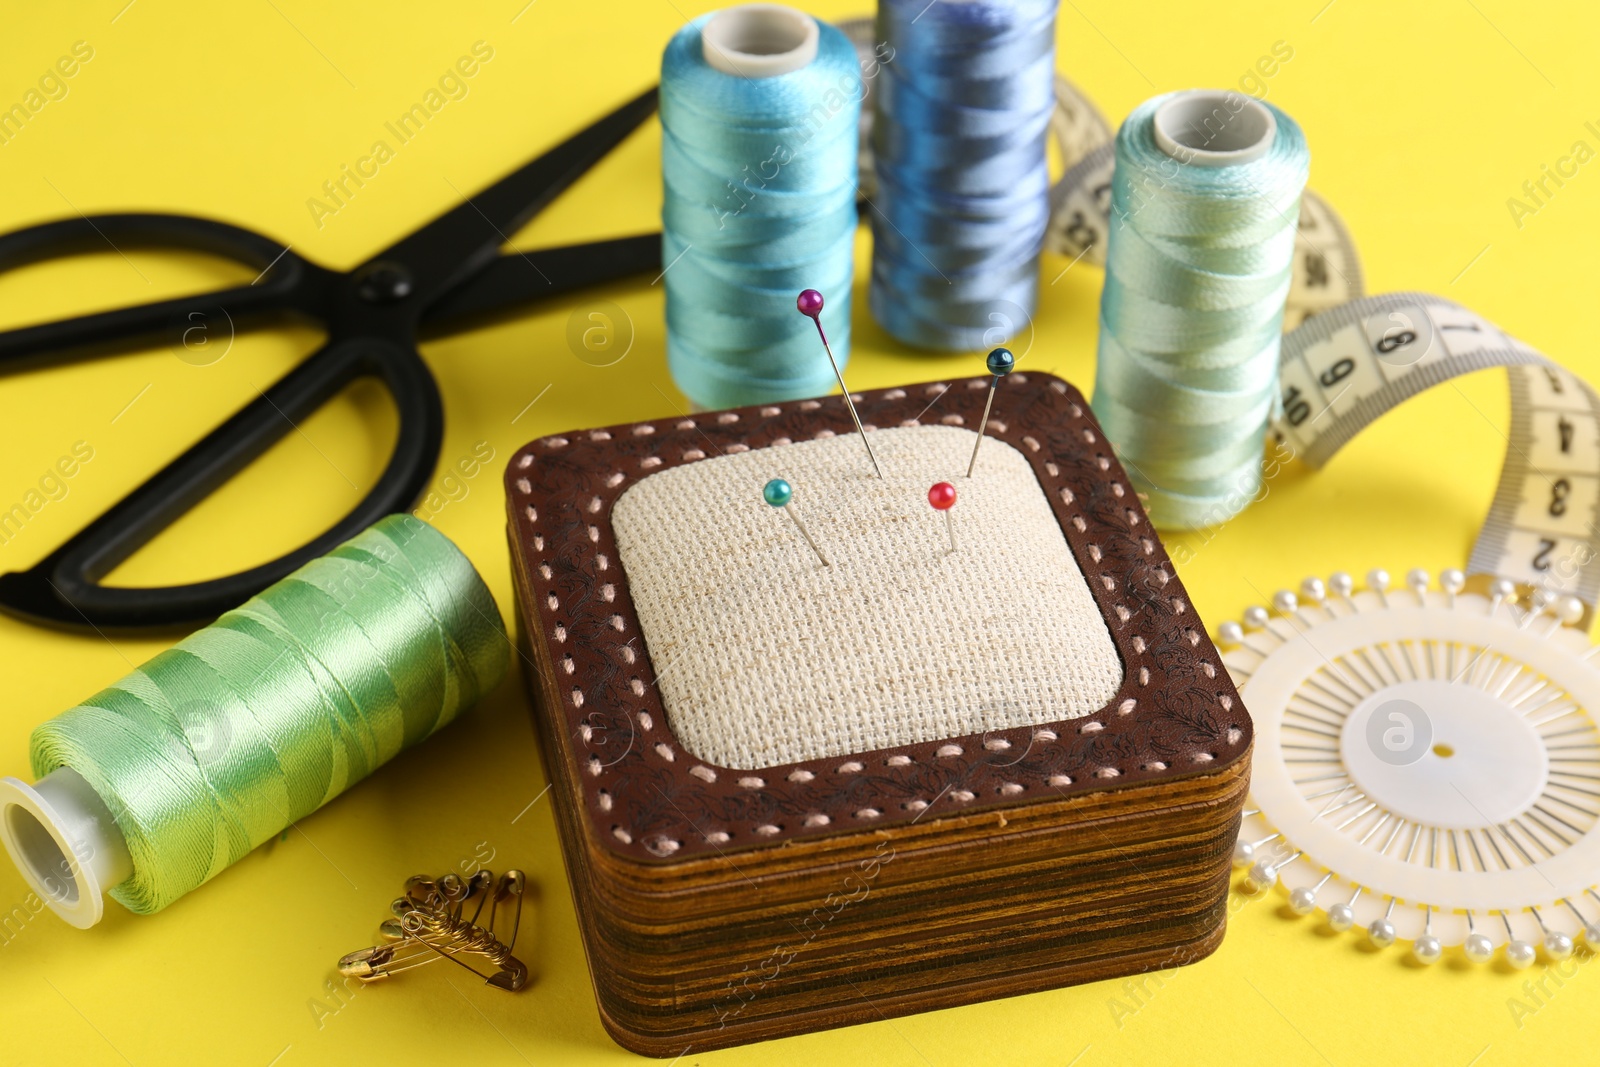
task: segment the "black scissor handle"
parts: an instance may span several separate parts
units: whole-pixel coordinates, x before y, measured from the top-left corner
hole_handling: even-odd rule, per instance
[[[139,349],[162,343],[181,343],[181,331],[199,315],[213,323],[225,315],[236,327],[249,326],[263,318],[295,314],[314,318],[338,277],[264,236],[226,223],[191,216],[141,213],[88,216],[41,224],[0,237],[0,272],[54,258],[98,252],[150,249],[199,251],[234,261],[259,272],[256,279],[248,285],[138,305],[0,332],[0,371],[15,371],[31,365]]]
[[[432,376],[413,345],[375,336],[337,337],[27,572],[0,574],[0,609],[42,623],[72,627],[123,628],[191,625],[211,620],[392,512],[407,510],[421,493],[431,475],[443,435],[442,403]],[[396,403],[400,423],[395,450],[377,484],[346,517],[312,541],[278,559],[237,574],[183,586],[119,587],[101,585],[98,581],[178,517],[253,460],[351,382],[364,376],[381,379]]]
[[[33,361],[72,359],[172,342],[191,317],[225,313],[236,328],[254,318],[297,313],[327,327],[329,343],[26,573],[0,575],[0,610],[67,627],[139,628],[204,623],[392,512],[407,510],[427,486],[442,439],[442,408],[436,385],[414,345],[429,306],[441,302],[454,318],[486,316],[569,287],[568,272],[583,280],[610,280],[659,264],[659,244],[653,236],[606,243],[594,250],[571,248],[516,255],[515,274],[494,260],[509,235],[641,123],[656,107],[651,89],[392,245],[349,274],[326,270],[247,230],[203,219],[153,214],[95,216],[39,226],[0,238],[0,270],[59,255],[129,247],[187,248],[254,265],[260,273],[250,285],[0,333],[0,374]],[[355,378],[370,376],[384,381],[401,416],[397,446],[377,484],[349,515],[316,539],[278,560],[228,577],[182,586],[136,588],[104,586],[100,580],[165,526],[227,480]],[[475,293],[471,284],[487,270],[494,275],[489,292]]]

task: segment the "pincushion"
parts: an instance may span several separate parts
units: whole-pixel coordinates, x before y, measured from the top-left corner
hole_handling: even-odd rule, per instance
[[[974,478],[963,477],[989,378],[863,393],[857,402],[886,478],[875,478],[840,397],[563,434],[532,442],[513,457],[507,475],[510,539],[538,730],[602,1019],[621,1044],[659,1056],[1192,961],[1212,950],[1223,932],[1229,856],[1247,784],[1250,721],[1082,396],[1058,378],[1014,373],[1001,381]],[[824,567],[783,514],[762,502],[762,483],[782,476],[830,565]],[[925,494],[936,479],[957,485],[955,554]]]

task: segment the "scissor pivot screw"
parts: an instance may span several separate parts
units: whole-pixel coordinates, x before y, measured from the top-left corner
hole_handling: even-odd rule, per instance
[[[371,303],[390,303],[405,300],[413,291],[413,281],[410,274],[403,266],[391,262],[379,261],[366,267],[357,275],[356,282],[357,293],[364,300]]]

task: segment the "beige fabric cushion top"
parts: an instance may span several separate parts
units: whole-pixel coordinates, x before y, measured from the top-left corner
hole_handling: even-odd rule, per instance
[[[717,766],[756,769],[1081,716],[1105,707],[1121,683],[1122,666],[1107,629],[1034,474],[1020,451],[998,440],[985,441],[973,479],[964,477],[975,434],[957,427],[929,426],[874,430],[870,438],[886,479],[875,477],[858,435],[839,436],[719,456],[646,476],[621,496],[611,517],[637,612],[671,728],[689,753]],[[762,487],[777,476],[794,486],[793,507],[831,563],[824,568],[787,515],[763,502]],[[927,489],[938,480],[954,483],[959,498],[951,512],[958,551],[949,555],[944,517],[927,504]]]

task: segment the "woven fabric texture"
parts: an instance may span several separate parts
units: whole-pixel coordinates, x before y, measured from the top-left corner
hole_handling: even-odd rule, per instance
[[[873,431],[870,439],[886,478],[875,477],[858,436],[838,436],[718,456],[647,476],[620,496],[611,515],[623,565],[672,730],[689,753],[717,766],[750,770],[1077,717],[1104,708],[1121,683],[1122,666],[1102,617],[1027,459],[1003,441],[985,441],[973,479],[964,476],[975,438],[972,430],[929,425]],[[823,567],[787,514],[763,502],[762,486],[776,476],[794,485],[792,505],[831,564]],[[958,548],[950,554],[945,519],[927,503],[928,487],[939,480],[954,483],[959,498],[950,512]]]

